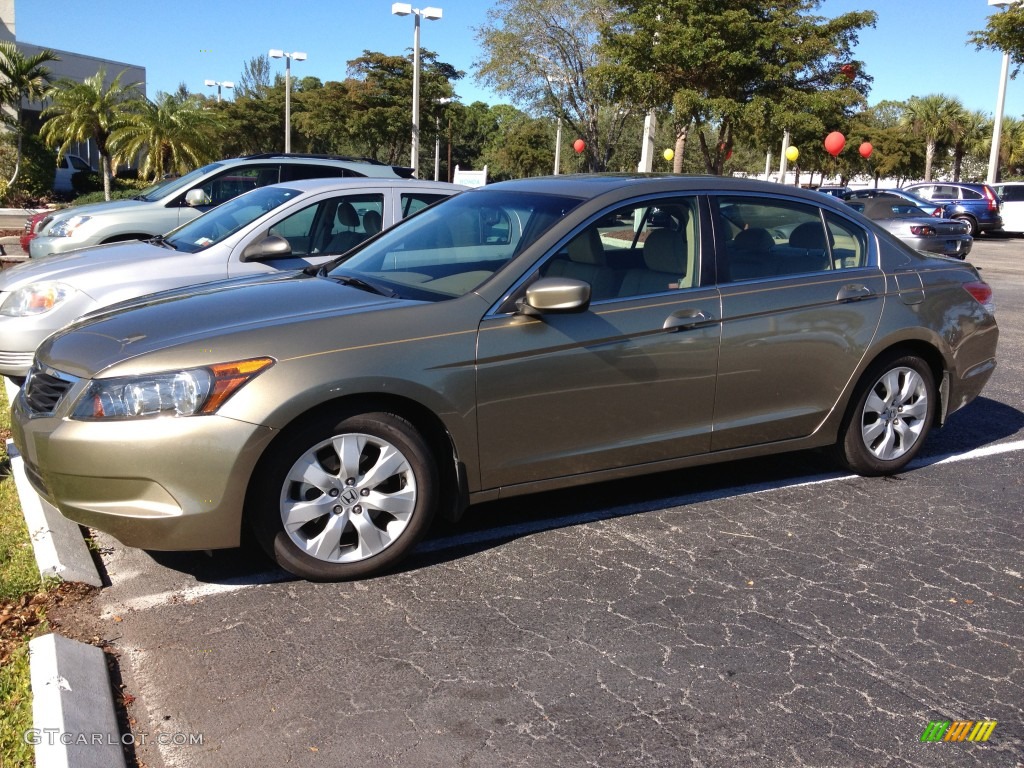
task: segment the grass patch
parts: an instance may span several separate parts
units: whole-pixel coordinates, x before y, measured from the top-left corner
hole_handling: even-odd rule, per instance
[[[10,434],[10,414],[6,394],[0,386],[0,701],[4,702],[0,716],[0,766],[14,768],[34,765],[33,748],[24,742],[23,733],[33,725],[28,654],[28,639],[46,630],[43,604],[46,597],[25,523],[6,451],[6,440]]]

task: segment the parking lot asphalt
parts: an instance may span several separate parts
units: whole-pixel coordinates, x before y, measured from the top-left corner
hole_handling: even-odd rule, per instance
[[[281,765],[394,766],[1024,766],[1024,534],[1021,462],[1024,446],[1024,240],[981,238],[971,257],[995,289],[1001,336],[999,367],[983,396],[933,435],[911,470],[891,479],[841,475],[817,452],[677,472],[474,507],[461,525],[436,531],[400,572],[358,583],[316,584],[294,580],[251,552],[148,554],[97,535],[110,586],[58,619],[76,635],[106,639],[118,656],[139,763],[149,767]],[[997,721],[987,743],[920,741],[930,721]]]

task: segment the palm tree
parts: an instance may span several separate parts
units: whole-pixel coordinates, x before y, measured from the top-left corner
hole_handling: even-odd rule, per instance
[[[934,94],[922,97],[913,97],[908,100],[903,117],[904,124],[908,126],[914,134],[924,138],[926,143],[925,166],[925,181],[930,181],[934,158],[937,146],[951,141],[955,125],[965,110],[960,100],[939,94]]]
[[[105,71],[101,70],[81,83],[63,80],[53,92],[53,104],[42,112],[45,121],[40,134],[49,145],[58,147],[58,155],[62,156],[75,143],[92,139],[100,156],[105,198],[109,201],[112,172],[112,157],[111,136],[129,121],[131,113],[142,96],[138,82],[122,86],[121,79],[123,71],[115,77],[108,87],[104,85]]]
[[[973,153],[981,154],[987,139],[990,147],[990,139],[992,131],[993,121],[985,112],[964,110],[953,126],[952,134],[954,158],[953,173],[953,181],[960,181],[963,162],[966,155]]]
[[[111,138],[111,149],[119,158],[131,158],[143,154],[141,172],[157,180],[169,172],[183,173],[213,159],[215,119],[213,113],[203,109],[196,98],[182,93],[173,94],[159,93],[156,102],[148,101],[140,102],[127,117],[124,123]]]
[[[5,122],[13,123],[17,136],[17,146],[15,166],[8,185],[13,186],[18,178],[22,156],[23,138],[24,133],[22,123],[24,101],[41,101],[46,95],[50,86],[48,69],[42,65],[48,62],[61,60],[53,51],[45,50],[32,56],[25,56],[11,41],[0,41],[0,102],[5,109],[10,108],[15,113],[12,120],[4,108],[3,112]]]

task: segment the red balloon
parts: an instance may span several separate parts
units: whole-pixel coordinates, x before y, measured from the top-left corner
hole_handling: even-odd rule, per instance
[[[835,158],[842,150],[845,145],[846,140],[844,135],[837,131],[832,131],[825,139],[824,144],[825,150]]]
[[[859,148],[859,152],[862,157],[866,159],[869,158],[873,150],[873,146],[868,142],[863,142]]]
[[[857,73],[857,70],[855,65],[849,63],[844,65],[840,68],[840,72],[850,80],[852,81],[855,77]]]
[[[578,153],[582,153],[586,147],[585,142],[581,139],[577,139],[573,144],[574,150]]]

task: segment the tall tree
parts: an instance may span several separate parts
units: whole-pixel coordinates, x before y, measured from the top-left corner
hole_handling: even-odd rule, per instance
[[[250,59],[244,66],[241,74],[235,86],[235,92],[236,96],[256,98],[262,98],[271,87],[272,82],[270,62],[268,55],[260,55]]]
[[[628,104],[612,98],[595,74],[602,57],[599,50],[600,30],[612,15],[612,0],[499,0],[488,10],[486,22],[475,31],[483,53],[476,63],[477,79],[509,97],[517,105],[536,114],[545,114],[563,120],[563,129],[584,140],[590,170],[605,170],[632,110]]]
[[[990,15],[986,28],[969,33],[969,41],[974,43],[978,49],[988,48],[1008,53],[1013,63],[1015,75],[1024,64],[1024,6],[1017,4],[1011,4],[1003,11]]]
[[[60,82],[52,93],[53,103],[42,112],[44,122],[40,133],[49,146],[58,148],[58,156],[62,156],[74,143],[93,140],[100,156],[105,199],[109,200],[112,174],[112,148],[109,143],[113,133],[126,124],[129,115],[142,95],[140,88],[141,83],[122,84],[123,71],[114,78],[109,85],[105,85],[106,73],[103,69],[80,83],[68,80]]]
[[[820,0],[782,0],[770,3],[754,0],[620,0],[618,10],[603,28],[605,63],[600,76],[621,95],[651,109],[673,109],[679,135],[694,126],[708,172],[720,174],[739,130],[758,135],[762,142],[772,145],[785,129],[820,133],[834,116],[846,114],[861,103],[871,81],[859,62],[852,61],[852,51],[861,29],[875,24],[876,15],[869,11],[847,13],[830,20],[810,13],[821,4]]]
[[[953,175],[954,181],[960,181],[965,157],[969,154],[983,151],[986,143],[990,148],[993,122],[988,114],[977,110],[972,111],[964,109],[952,125],[953,153]]]
[[[110,144],[114,154],[121,159],[130,159],[142,154],[141,173],[157,180],[167,173],[184,173],[213,159],[212,136],[215,125],[215,114],[204,109],[198,99],[180,91],[174,94],[159,93],[155,101],[139,101],[133,111],[125,115],[124,124],[112,135]]]
[[[959,100],[940,94],[934,94],[922,97],[913,97],[908,100],[904,114],[904,123],[917,136],[925,140],[925,181],[930,181],[937,149],[939,145],[952,143],[956,125],[964,113],[963,105]]]
[[[14,186],[20,172],[23,146],[24,127],[22,123],[24,102],[42,101],[50,86],[50,71],[44,66],[47,62],[60,61],[59,57],[53,51],[45,50],[32,56],[25,56],[12,41],[0,41],[0,101],[4,122],[12,123],[17,136],[16,159],[12,176],[8,182],[8,186]],[[13,112],[13,120],[8,119],[7,107]]]

